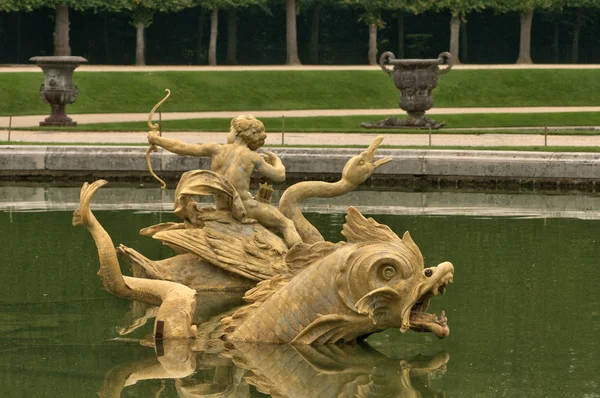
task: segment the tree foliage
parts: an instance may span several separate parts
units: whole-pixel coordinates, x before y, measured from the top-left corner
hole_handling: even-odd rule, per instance
[[[0,0],[0,11],[24,11],[28,12],[42,7],[55,8],[58,3],[79,11],[90,9],[99,9],[103,7],[106,2],[105,0],[61,0],[60,2],[55,0]]]
[[[600,0],[557,0],[556,3],[559,3],[562,7],[575,8],[580,8],[578,7],[587,8],[600,8]]]
[[[360,16],[360,20],[364,22],[368,25],[374,25],[380,27],[384,25],[384,23],[381,14],[382,10],[386,9],[390,2],[392,1],[388,0],[342,0],[344,4],[352,6],[356,6],[360,7],[363,11]]]
[[[563,0],[489,0],[490,7],[502,13],[509,12],[517,12],[523,14],[534,10],[543,9],[548,9],[558,4]]]
[[[104,0],[99,2],[103,3],[102,8],[115,11],[126,10],[133,10],[139,7],[143,7],[149,9],[162,12],[174,12],[179,11],[185,8],[190,7],[194,4],[192,0]],[[91,2],[96,0],[87,0]]]
[[[30,11],[38,7],[34,4],[30,3],[37,3],[33,1],[4,0],[0,0],[0,11],[6,12],[21,11]]]
[[[195,0],[195,5],[208,9],[215,9],[213,8],[226,9],[239,8],[248,7],[254,5],[260,5],[265,4],[267,0]]]
[[[436,0],[434,8],[436,10],[448,10],[453,17],[462,17],[470,12],[479,11],[485,8],[489,3],[489,1],[483,0]]]

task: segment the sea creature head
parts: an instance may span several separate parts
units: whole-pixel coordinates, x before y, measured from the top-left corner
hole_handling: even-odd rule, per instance
[[[347,306],[360,314],[368,315],[378,330],[397,327],[403,332],[409,329],[430,332],[443,339],[450,333],[444,311],[439,315],[426,312],[432,297],[444,293],[448,284],[453,281],[455,267],[449,262],[444,262],[436,266],[426,268],[422,254],[407,231],[401,239],[386,226],[378,224],[372,219],[367,219],[354,208],[350,207],[346,218],[347,222],[342,232],[354,246],[336,280],[339,295]]]
[[[384,138],[383,136],[378,136],[365,151],[350,159],[346,164],[342,172],[342,179],[350,183],[355,186],[359,185],[369,178],[375,169],[391,161],[391,158],[386,158],[374,161],[375,154],[377,150]]]
[[[243,142],[247,144],[249,149],[256,150],[264,145],[266,138],[266,134],[264,124],[253,116],[254,115],[241,115],[232,119],[230,126],[230,132],[227,138],[227,143],[230,144],[234,142],[237,138],[241,138]]]

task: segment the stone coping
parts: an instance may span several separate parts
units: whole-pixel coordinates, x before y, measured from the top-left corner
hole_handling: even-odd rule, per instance
[[[600,180],[600,153],[572,153],[460,150],[380,149],[376,157],[390,157],[394,160],[375,171],[375,175],[384,176],[414,175],[504,178],[579,179]],[[73,146],[7,146],[0,146],[0,171],[20,173],[113,171],[121,173],[139,173],[147,170],[145,158],[146,147],[117,146],[111,147]],[[286,168],[286,172],[310,175],[329,174],[340,174],[347,160],[362,150],[355,148],[340,149],[336,148],[268,148],[280,156]],[[210,169],[210,159],[178,156],[162,150],[151,155],[152,168],[157,172],[182,172],[192,169]]]

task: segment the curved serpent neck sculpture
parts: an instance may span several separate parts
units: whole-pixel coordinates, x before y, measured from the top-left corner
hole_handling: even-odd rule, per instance
[[[335,183],[331,183],[316,181],[308,181],[297,183],[286,190],[282,196],[279,203],[279,209],[283,214],[294,222],[296,228],[304,243],[312,244],[324,240],[322,236],[316,228],[305,219],[298,206],[298,203],[308,198],[328,198],[340,196],[353,190],[370,177],[375,169],[387,163],[393,159],[385,158],[374,162],[374,157],[377,150],[383,140],[383,136],[378,136],[372,143],[367,150],[349,160],[343,170],[341,179]]]

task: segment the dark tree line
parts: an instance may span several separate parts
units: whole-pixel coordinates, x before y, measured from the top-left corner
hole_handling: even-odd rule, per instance
[[[26,63],[29,57],[37,55],[83,55],[96,64],[271,64],[354,64],[375,63],[380,52],[391,50],[399,57],[435,57],[440,52],[450,50],[461,62],[482,63],[530,63],[600,62],[594,51],[600,41],[600,28],[591,22],[600,14],[600,0],[261,0],[63,0],[0,0],[0,63]]]

